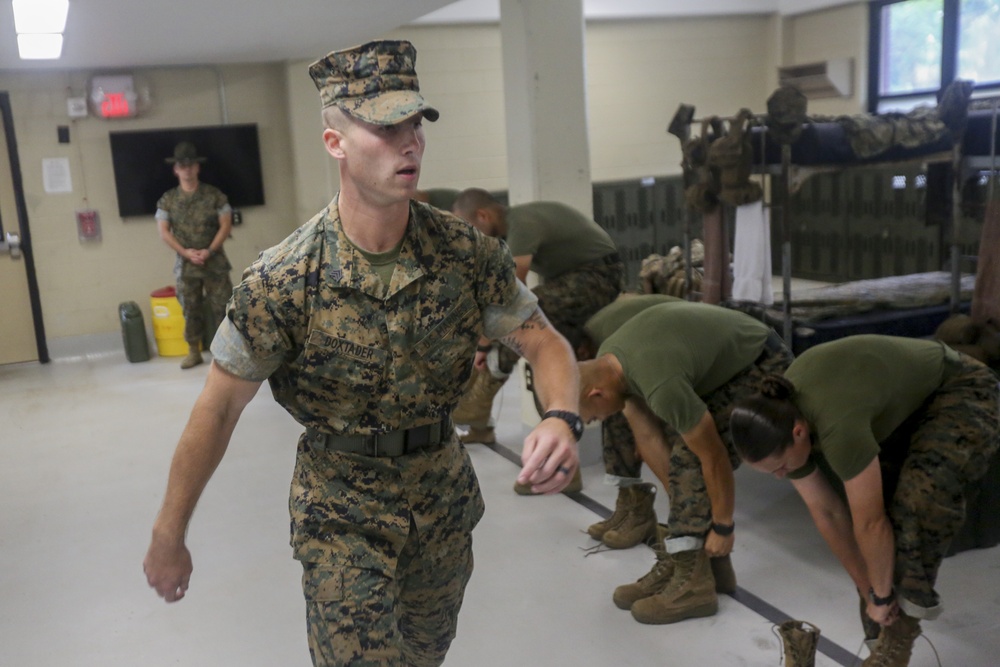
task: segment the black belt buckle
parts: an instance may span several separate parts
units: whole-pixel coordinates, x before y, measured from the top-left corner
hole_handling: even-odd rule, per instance
[[[365,455],[378,456],[379,446],[379,434],[373,434],[371,435],[363,436],[363,443],[362,450]]]
[[[329,434],[320,434],[323,444],[323,448],[328,450],[359,454],[372,457],[387,457],[392,458],[431,448],[443,442],[452,429],[451,421],[447,418],[440,422],[399,431],[361,436],[337,436]]]

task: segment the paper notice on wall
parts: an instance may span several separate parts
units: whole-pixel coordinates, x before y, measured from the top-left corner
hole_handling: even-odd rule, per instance
[[[47,194],[68,193],[72,192],[72,185],[69,158],[43,158],[42,163],[44,189]]]

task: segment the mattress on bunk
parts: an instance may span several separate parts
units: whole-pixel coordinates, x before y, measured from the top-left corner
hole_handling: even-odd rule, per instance
[[[874,156],[865,158],[859,157],[851,146],[849,133],[841,123],[826,119],[810,121],[803,125],[803,130],[798,140],[791,145],[791,164],[799,166],[835,165],[856,166],[886,162],[903,162],[950,151],[953,147],[951,139],[947,137],[941,138],[911,147],[896,145]],[[969,111],[961,149],[964,155],[991,155],[990,138],[992,134],[992,111]],[[781,145],[770,138],[764,126],[751,127],[754,164],[781,164]],[[994,137],[994,150],[1000,153],[1000,133]],[[762,158],[761,139],[762,132],[764,136]]]
[[[887,162],[903,162],[934,154],[951,151],[952,147],[950,139],[944,138],[915,147],[893,146],[873,157],[862,158],[857,155],[851,145],[849,134],[841,124],[836,122],[810,122],[803,126],[803,130],[798,140],[791,145],[791,164],[799,166],[834,165],[857,166]],[[781,145],[767,137],[765,142],[763,159],[765,164],[781,164]],[[754,164],[762,164],[759,133],[767,131],[763,128],[754,126],[752,142],[754,149]]]
[[[938,271],[848,282],[827,286],[793,291],[791,295],[791,312],[793,321],[797,324],[814,324],[831,319],[876,312],[888,312],[917,309],[950,304],[953,277],[950,272]],[[971,301],[976,276],[963,274],[960,278],[959,301]],[[783,296],[779,293],[770,311],[779,318],[783,317]]]

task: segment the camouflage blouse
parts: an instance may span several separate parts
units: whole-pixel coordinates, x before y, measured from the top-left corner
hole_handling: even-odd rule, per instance
[[[341,434],[372,434],[441,421],[454,406],[470,374],[479,335],[501,338],[525,321],[537,307],[536,298],[515,278],[513,261],[503,242],[482,235],[456,217],[420,203],[411,202],[409,223],[388,289],[343,232],[336,200],[277,246],[266,251],[247,269],[228,306],[229,335],[220,335],[212,349],[215,361],[228,371],[249,380],[269,380],[275,398],[301,425],[323,432]]]
[[[156,219],[168,221],[173,235],[184,248],[208,249],[219,229],[219,214],[232,210],[226,196],[221,190],[207,183],[199,183],[198,188],[191,194],[186,193],[178,186],[164,193],[157,203]],[[195,269],[210,274],[228,273],[232,266],[221,248],[201,267],[196,267],[178,256],[176,269],[179,276],[186,276]]]

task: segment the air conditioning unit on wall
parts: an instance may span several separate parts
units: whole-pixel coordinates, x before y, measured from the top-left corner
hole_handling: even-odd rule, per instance
[[[778,68],[778,77],[779,85],[791,85],[796,87],[810,99],[837,97],[850,97],[853,93],[853,58],[838,58],[821,62],[788,66]]]

